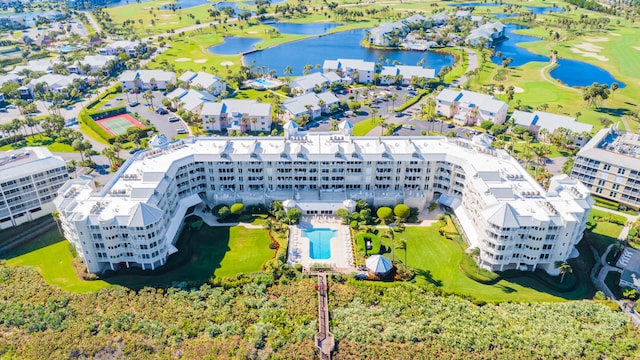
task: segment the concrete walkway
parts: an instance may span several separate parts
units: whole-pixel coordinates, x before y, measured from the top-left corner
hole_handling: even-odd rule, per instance
[[[464,75],[452,82],[451,87],[457,87],[461,85],[466,83],[470,78],[466,75],[471,72],[478,68],[478,59],[476,51],[468,48],[464,48],[468,56],[468,63],[467,70]]]

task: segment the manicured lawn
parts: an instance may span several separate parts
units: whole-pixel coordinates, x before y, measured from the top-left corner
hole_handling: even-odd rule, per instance
[[[30,135],[25,136],[24,140],[16,143],[5,145],[0,147],[0,151],[6,151],[13,150],[29,146],[44,146],[48,149],[53,152],[73,152],[75,151],[71,145],[56,142],[52,139],[43,135],[36,135],[35,138]]]
[[[79,279],[72,265],[73,259],[70,250],[70,244],[60,236],[57,229],[49,232],[36,241],[22,247],[4,257],[10,266],[28,266],[37,267],[47,282],[68,291],[77,292],[88,292],[115,285],[120,285],[135,289],[147,286],[170,286],[176,282],[184,281],[196,285],[204,284],[213,277],[230,277],[240,273],[248,273],[260,271],[264,263],[273,257],[275,251],[268,248],[270,241],[267,232],[261,229],[247,229],[241,226],[229,227],[209,227],[205,225],[199,230],[188,230],[186,226],[177,245],[179,251],[169,257],[166,265],[153,271],[143,271],[139,269],[123,270],[117,273],[107,273],[103,280],[87,281]]]
[[[60,287],[61,289],[73,292],[88,292],[95,291],[112,285],[104,281],[86,281],[79,279],[72,264],[73,259],[70,250],[70,243],[62,238],[57,229],[54,229],[44,235],[39,239],[28,244],[5,256],[8,265],[13,266],[29,266],[38,268],[39,272],[48,283]]]
[[[592,209],[588,218],[590,223],[595,224],[594,228],[586,232],[585,237],[589,242],[591,246],[595,247],[599,254],[603,254],[608,246],[614,243],[624,226],[607,221],[594,222],[593,217],[609,218],[621,223],[626,223],[626,218],[597,209]]]
[[[378,126],[375,122],[370,121],[369,119],[365,119],[365,120],[359,122],[354,125],[353,131],[353,135],[356,136],[364,136],[366,135],[372,130]]]
[[[463,255],[463,251],[458,244],[445,238],[438,233],[438,224],[430,227],[407,227],[404,233],[396,234],[395,240],[403,239],[407,240],[407,264],[416,272],[416,282],[421,283],[430,283],[440,287],[444,290],[463,295],[468,295],[488,302],[507,301],[561,301],[568,299],[583,298],[587,296],[580,287],[575,292],[565,293],[558,293],[550,290],[545,291],[543,286],[533,279],[526,277],[519,278],[512,281],[501,280],[496,285],[485,285],[467,278],[458,268]],[[404,260],[404,250],[396,250],[395,255],[396,259]]]

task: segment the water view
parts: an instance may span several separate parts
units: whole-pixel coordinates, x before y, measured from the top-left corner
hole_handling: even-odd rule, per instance
[[[336,23],[310,23],[306,24],[288,23],[272,23],[267,25],[274,27],[281,33],[286,34],[309,35],[318,35],[326,33],[330,30],[337,27],[343,25]]]
[[[611,85],[613,82],[617,82],[621,88],[624,87],[624,83],[618,81],[607,71],[597,66],[584,62],[565,59],[560,59],[557,66],[550,72],[550,76],[569,86],[586,86],[590,85],[594,82]],[[549,62],[549,57],[537,54],[517,45],[523,42],[537,41],[541,38],[514,33],[515,30],[528,28],[523,26],[508,24],[505,31],[507,39],[495,45],[494,55],[491,59],[494,64],[501,65],[504,58],[512,58],[511,66],[520,66],[532,61]],[[496,55],[500,52],[500,56]]]
[[[546,56],[539,55],[517,45],[517,44],[525,42],[537,41],[541,38],[514,33],[515,30],[522,29],[526,29],[526,27],[512,24],[506,24],[505,34],[509,38],[496,44],[494,54],[491,59],[494,64],[501,65],[503,58],[510,58],[513,60],[510,66],[519,66],[532,61],[549,62],[549,58]],[[496,56],[499,52],[501,56]]]
[[[602,84],[608,84],[609,86],[616,81],[621,89],[627,85],[617,80],[607,71],[594,65],[584,62],[567,59],[558,59],[558,65],[554,69],[550,71],[550,76],[569,86],[588,86],[595,82]]]
[[[265,66],[269,69],[275,69],[278,75],[284,75],[284,69],[289,65],[293,70],[293,76],[302,75],[305,64],[320,65],[326,60],[341,58],[363,59],[367,61],[379,62],[382,55],[385,60],[385,64],[391,64],[396,61],[406,65],[415,65],[424,58],[426,60],[423,66],[432,68],[439,72],[442,67],[454,65],[453,55],[441,54],[431,51],[412,51],[368,49],[360,46],[360,42],[365,33],[364,29],[343,32],[287,43],[264,50],[246,54],[244,58],[245,63],[250,63],[255,60],[256,65]]]
[[[214,8],[220,11],[222,11],[226,8],[231,8],[235,12],[230,16],[236,18],[239,13],[248,12],[247,10],[243,10],[238,8],[238,3],[234,2],[222,1],[223,2],[218,2],[213,5]],[[255,12],[251,12],[252,16],[255,15]]]
[[[171,3],[176,4],[178,9],[185,9],[194,7],[202,5],[211,4],[211,2],[204,0],[176,0]],[[129,4],[133,4],[141,2],[147,2],[151,0],[123,0],[118,2],[110,2],[100,6],[105,7],[114,7],[121,6]],[[168,3],[160,7],[161,9],[166,10],[170,8]]]
[[[271,0],[269,1],[270,5],[274,5],[278,4],[283,3],[287,0]],[[255,5],[255,1],[244,1],[243,4],[250,5]]]
[[[240,54],[254,49],[256,44],[263,40],[259,38],[237,37],[225,37],[224,42],[220,44],[209,47],[208,51],[213,54],[224,55]]]

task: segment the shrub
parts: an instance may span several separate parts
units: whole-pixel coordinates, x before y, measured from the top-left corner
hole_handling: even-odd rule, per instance
[[[410,215],[411,214],[411,210],[410,209],[407,205],[403,204],[399,204],[397,205],[396,205],[393,211],[394,215],[399,219],[402,221],[406,220]]]
[[[377,211],[376,213],[378,218],[381,220],[388,220],[392,218],[392,209],[388,207],[380,207]]]
[[[218,211],[217,213],[218,217],[223,218],[223,219],[230,215],[231,214],[231,210],[226,206],[222,206]]]
[[[234,203],[233,205],[232,203],[230,210],[232,214],[237,214],[242,213],[242,212],[244,208],[244,204],[240,203]]]

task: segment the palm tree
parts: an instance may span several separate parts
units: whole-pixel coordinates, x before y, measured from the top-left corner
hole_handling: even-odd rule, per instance
[[[567,272],[568,273],[572,273],[573,270],[570,264],[566,262],[562,261],[556,261],[554,264],[555,268],[560,269],[561,279],[560,283],[562,283]]]
[[[65,236],[64,235],[60,226],[60,216],[58,211],[56,210],[52,212],[52,216],[58,228],[58,230],[61,236]]]
[[[404,250],[404,265],[407,266],[407,243],[406,239],[402,238],[402,240],[401,238],[396,246],[396,249],[400,250]]]

